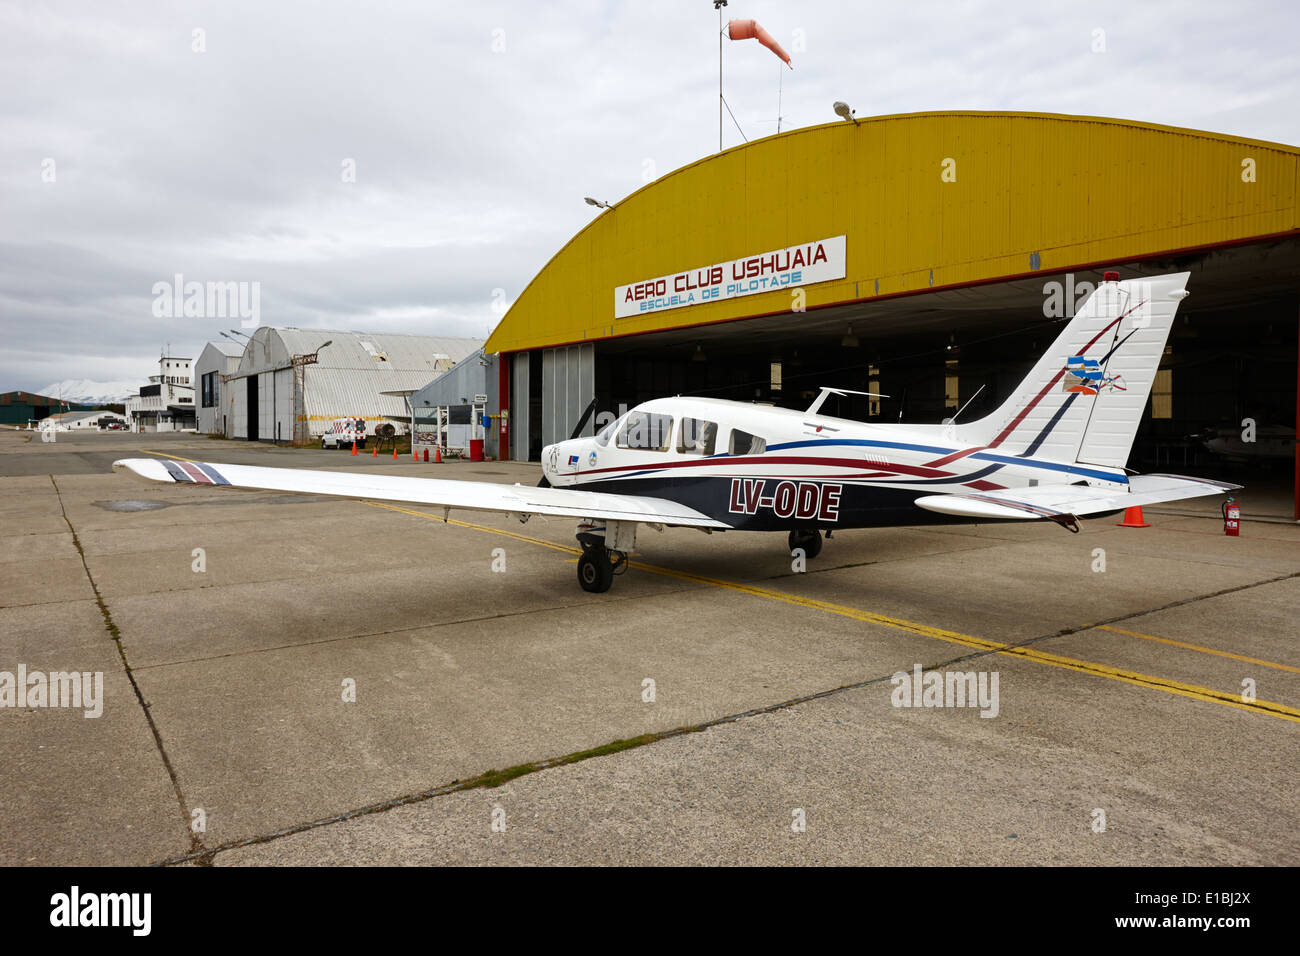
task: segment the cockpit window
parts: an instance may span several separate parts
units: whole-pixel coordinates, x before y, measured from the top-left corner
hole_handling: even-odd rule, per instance
[[[600,447],[605,447],[613,436],[619,425],[619,420],[615,419],[599,430],[595,437],[596,442]]]
[[[766,448],[766,442],[764,438],[736,429],[732,429],[730,439],[730,455],[755,455],[762,454]]]
[[[659,451],[668,451],[673,421],[672,416],[642,412],[634,410],[628,414],[620,431],[616,443],[619,448]]]
[[[711,456],[715,453],[715,446],[718,433],[718,426],[715,422],[683,417],[677,445],[678,453]]]

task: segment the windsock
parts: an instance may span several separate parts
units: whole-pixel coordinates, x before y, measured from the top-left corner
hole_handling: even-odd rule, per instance
[[[793,67],[789,56],[767,31],[753,19],[747,20],[730,20],[728,26],[728,34],[731,40],[756,39],[775,54],[793,70]]]

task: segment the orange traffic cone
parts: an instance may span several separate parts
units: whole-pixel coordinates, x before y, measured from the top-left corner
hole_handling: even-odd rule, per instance
[[[1135,527],[1139,528],[1150,527],[1150,524],[1144,522],[1141,506],[1133,506],[1125,509],[1124,516],[1124,520],[1116,525],[1119,527]]]
[[[377,452],[378,448],[377,444],[376,444],[372,451],[372,458],[373,458],[377,457]]]
[[[412,442],[412,461],[418,463],[419,461],[419,453],[415,446]]]
[[[353,456],[357,456],[357,448],[356,443],[354,440],[352,444],[351,455]]]
[[[398,460],[398,453],[396,448],[394,445],[393,456],[393,460]]]
[[[435,445],[435,463],[442,463],[441,447],[440,445]]]

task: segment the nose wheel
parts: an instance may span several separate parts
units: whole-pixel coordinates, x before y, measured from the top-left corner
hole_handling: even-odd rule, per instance
[[[789,533],[788,542],[790,552],[800,547],[804,552],[807,559],[812,559],[818,556],[822,548],[822,539],[820,531],[814,530],[793,530]]]

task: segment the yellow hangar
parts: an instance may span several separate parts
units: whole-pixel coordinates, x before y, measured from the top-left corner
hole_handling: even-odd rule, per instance
[[[1107,270],[1129,278],[1189,268],[1191,294],[1173,334],[1131,464],[1176,470],[1223,458],[1210,438],[1249,419],[1269,441],[1240,449],[1238,460],[1295,478],[1300,261],[1300,147],[1102,117],[1003,112],[935,112],[866,118],[794,130],[730,149],[665,175],[602,212],[564,246],[524,289],[485,345],[498,359],[501,456],[536,460],[543,445],[568,436],[594,398],[599,415],[584,422],[584,434],[625,406],[663,395],[695,394],[800,407],[823,385],[885,393],[886,399],[843,397],[838,414],[870,420],[939,421],[958,412],[975,418],[1000,402]]]

